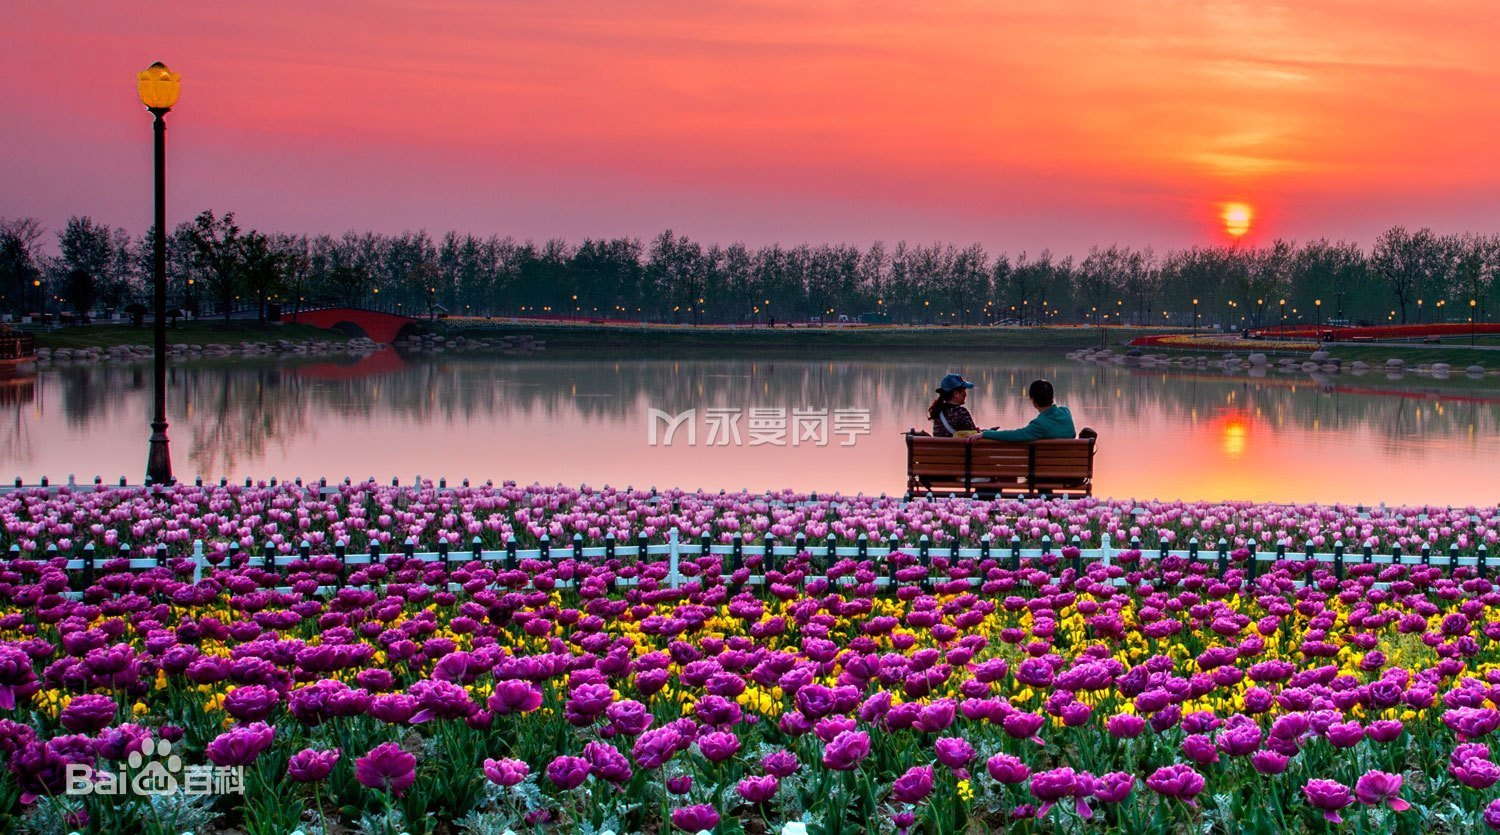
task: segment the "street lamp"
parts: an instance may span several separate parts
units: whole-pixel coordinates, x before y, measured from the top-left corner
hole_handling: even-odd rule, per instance
[[[180,92],[180,75],[172,72],[162,63],[156,62],[138,75],[137,90],[141,102],[153,114],[155,187],[153,253],[154,292],[154,410],[150,436],[146,479],[156,485],[173,484],[166,416],[166,345],[165,316],[166,312],[165,195],[165,116],[177,102]]]
[[[37,306],[39,318],[44,318],[45,314],[45,305],[44,294],[41,289],[41,283],[40,279],[34,279],[33,286],[36,291],[37,297]]]
[[[1193,309],[1193,334],[1196,335],[1198,330],[1198,311],[1199,299],[1195,297],[1192,299]]]
[[[1477,325],[1476,322],[1476,314],[1477,300],[1471,298],[1470,302],[1471,312],[1470,318],[1471,324],[1471,348],[1475,343],[1475,337]]]
[[[1315,299],[1315,328],[1317,332],[1317,337],[1320,342],[1322,341],[1321,324],[1321,299]]]
[[[433,285],[429,287],[428,297],[429,319],[431,321],[435,321],[436,311],[436,303],[435,299],[436,289]]]
[[[1284,298],[1280,300],[1280,328],[1284,328],[1285,324],[1286,310],[1286,301]]]

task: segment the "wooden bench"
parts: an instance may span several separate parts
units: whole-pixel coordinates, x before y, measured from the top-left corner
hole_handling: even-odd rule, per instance
[[[908,479],[906,497],[978,496],[982,497],[1049,496],[1092,496],[1093,461],[1096,450],[1097,432],[1085,427],[1076,439],[1045,440],[1023,443],[998,442],[977,436],[966,438],[935,438],[911,430],[906,433]]]

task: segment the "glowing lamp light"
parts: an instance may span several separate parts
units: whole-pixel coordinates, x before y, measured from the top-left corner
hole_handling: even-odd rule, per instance
[[[178,100],[180,92],[180,74],[171,72],[162,62],[156,62],[138,75],[138,93],[141,101],[150,111],[164,113],[171,110]]]

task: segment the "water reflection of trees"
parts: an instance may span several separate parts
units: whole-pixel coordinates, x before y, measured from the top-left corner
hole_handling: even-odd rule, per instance
[[[512,422],[529,432],[563,421],[643,423],[648,407],[672,413],[703,407],[761,408],[870,409],[875,421],[920,426],[936,380],[949,370],[959,371],[979,386],[971,403],[981,424],[1028,417],[1021,395],[1034,377],[1051,378],[1081,423],[1101,429],[1167,421],[1207,422],[1232,413],[1282,432],[1376,432],[1406,451],[1417,441],[1477,442],[1500,434],[1500,393],[1490,389],[1428,399],[1347,391],[1350,380],[1324,386],[1305,377],[1202,374],[1079,364],[1054,356],[1007,354],[999,356],[867,361],[802,359],[680,360],[633,357],[569,360],[451,356],[412,362],[399,370],[360,378],[324,373],[329,364],[228,363],[178,366],[171,369],[169,420],[191,432],[190,459],[199,473],[234,472],[240,462],[263,458],[268,444],[285,447],[332,415],[345,424],[399,419],[436,431],[472,423],[490,430]],[[113,412],[126,397],[144,402],[150,395],[148,367],[103,364],[55,369],[64,418],[84,430]],[[174,428],[173,441],[181,444],[189,436]]]

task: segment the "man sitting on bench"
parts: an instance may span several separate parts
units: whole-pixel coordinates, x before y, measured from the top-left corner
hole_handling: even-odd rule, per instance
[[[1050,381],[1036,380],[1028,387],[1028,397],[1039,413],[1026,427],[1010,430],[985,430],[980,435],[986,439],[1011,442],[1027,442],[1046,439],[1073,439],[1076,435],[1073,419],[1068,407],[1054,403],[1054,390]]]

